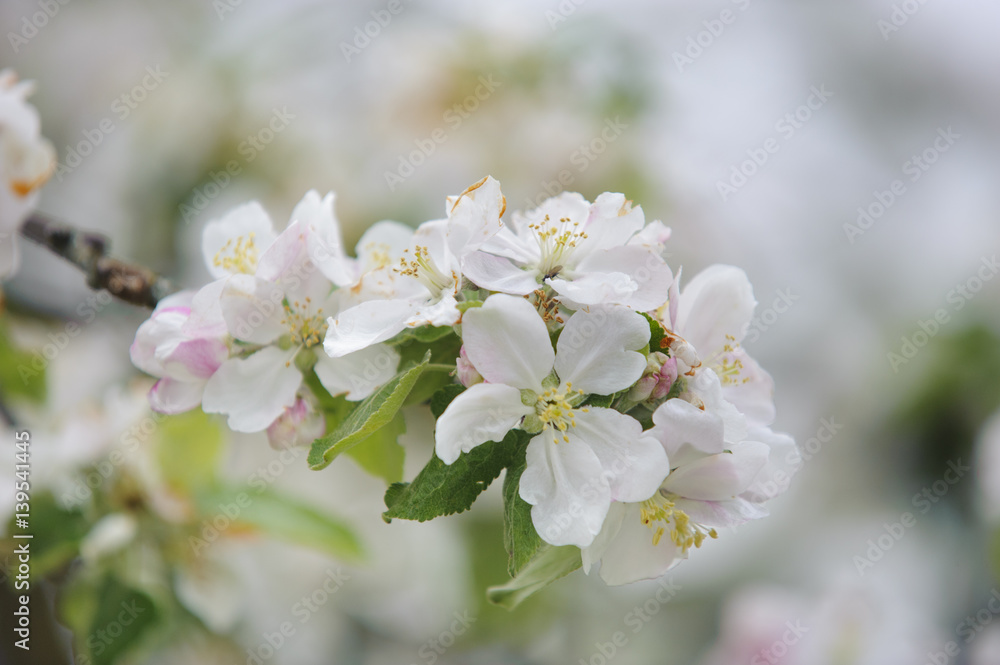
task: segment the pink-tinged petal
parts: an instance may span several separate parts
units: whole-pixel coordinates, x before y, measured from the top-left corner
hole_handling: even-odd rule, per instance
[[[573,545],[581,548],[590,546],[600,531],[611,504],[609,483],[602,473],[601,462],[590,446],[571,431],[567,432],[569,441],[553,442],[551,433],[545,432],[533,438],[526,451],[527,466],[519,481],[519,496],[532,506],[531,513],[533,523],[540,537],[554,546]]]
[[[667,301],[670,286],[674,280],[671,269],[657,252],[641,246],[628,245],[595,252],[586,257],[576,266],[574,274],[581,276],[604,275],[627,275],[630,287],[608,295],[609,299],[602,302],[614,302],[626,305],[638,311],[650,311],[658,309]],[[619,282],[626,283],[619,277],[615,277]]]
[[[758,504],[753,503],[743,498],[738,497],[723,500],[711,501],[701,501],[681,498],[675,501],[675,509],[685,512],[693,522],[707,527],[722,528],[735,527],[752,520],[764,518],[769,514],[767,510]]]
[[[286,316],[282,304],[285,294],[279,287],[272,283],[250,275],[234,275],[227,282],[223,290],[220,302],[221,310],[229,332],[233,337],[241,341],[259,344],[269,344],[290,330],[282,321]]]
[[[668,535],[661,536],[657,545],[653,545],[654,531],[642,523],[639,504],[629,504],[620,529],[613,540],[602,554],[600,576],[609,585],[616,586],[643,580],[661,577],[686,557],[674,544]]]
[[[189,337],[222,337],[228,333],[225,319],[222,313],[221,298],[228,278],[223,278],[214,281],[204,286],[195,293],[190,304],[191,314],[182,327],[182,332]]]
[[[697,349],[700,355],[704,358],[721,351],[725,345],[742,340],[750,323],[756,303],[751,285],[744,271],[733,266],[713,265],[695,276],[681,292],[676,324],[676,330]]]
[[[341,357],[393,337],[404,329],[407,321],[417,310],[418,302],[411,300],[397,300],[368,301],[340,312],[337,316],[330,318],[328,331],[324,343],[325,352],[332,357]]]
[[[191,297],[191,292],[181,292],[165,299],[160,303],[148,320],[142,323],[137,330],[135,339],[130,348],[130,356],[134,365],[145,372],[157,376],[163,376],[163,368],[157,356],[157,349],[169,345],[175,345],[187,338],[181,331],[189,317],[190,311],[187,305]]]
[[[627,244],[634,245],[639,245],[653,249],[659,252],[663,251],[665,244],[669,241],[672,232],[670,227],[657,220],[649,223],[629,240]]]
[[[464,315],[462,321],[463,340],[467,354],[475,367],[488,382],[505,384],[522,389],[530,389],[541,393],[541,382],[551,371],[555,357],[544,321],[532,305],[522,298],[501,294],[490,296],[482,307],[470,309]]]
[[[267,347],[245,358],[235,358],[225,361],[207,383],[202,402],[205,413],[220,413],[228,416],[228,425],[232,430],[240,432],[254,432],[263,431],[289,407],[294,404],[297,391],[302,381],[302,375],[292,363],[294,350],[284,351],[276,347]]]
[[[207,380],[229,356],[228,346],[222,341],[217,339],[194,339],[181,342],[171,348],[169,353],[158,359],[163,366],[165,375],[185,381]]]
[[[733,404],[746,418],[749,427],[768,427],[773,423],[776,415],[773,396],[774,384],[772,377],[741,347],[737,347],[734,352],[726,354],[730,362],[738,361],[743,365],[733,384],[722,386],[722,393],[725,400]]]
[[[465,276],[481,288],[516,295],[527,295],[540,287],[537,281],[538,272],[535,268],[524,269],[516,265],[506,258],[483,252],[473,252],[464,258],[462,269]]]
[[[163,378],[156,382],[149,392],[149,400],[151,408],[157,412],[172,415],[182,413],[195,408],[201,403],[205,387],[205,381],[187,382],[169,378]]]
[[[261,257],[256,276],[264,281],[271,282],[281,289],[291,304],[300,303],[298,309],[307,308],[310,301],[316,303],[323,301],[329,294],[332,288],[332,284],[311,260],[308,253],[307,244],[308,229],[297,220],[282,232],[268,250]]]
[[[499,441],[528,414],[534,411],[522,403],[519,390],[506,385],[481,383],[473,386],[455,398],[437,421],[435,432],[435,450],[438,457],[447,464],[453,464],[462,452],[467,452],[487,441]]]
[[[719,501],[733,498],[748,488],[767,461],[769,447],[757,442],[744,442],[735,447],[731,453],[722,453],[704,458],[674,469],[668,477],[663,486],[664,490],[685,498],[703,501]]]
[[[587,252],[625,245],[632,236],[640,231],[645,224],[645,218],[641,207],[632,207],[623,194],[617,193],[602,193],[590,207],[586,224],[583,230],[587,233]]]
[[[654,428],[650,431],[662,444],[672,465],[677,466],[685,465],[705,456],[721,453],[724,448],[724,423],[718,415],[699,408],[682,399],[672,398],[660,405],[653,414]]]
[[[275,239],[275,234],[271,220],[260,204],[255,201],[234,208],[220,219],[209,222],[203,231],[202,250],[206,265],[213,278],[218,279],[235,273],[252,274],[256,269],[257,261]],[[245,260],[237,260],[228,268],[223,265],[225,258],[235,258],[233,251],[238,240],[242,239],[241,247],[246,248],[251,239],[252,234],[253,249],[245,254]]]
[[[390,380],[396,375],[400,357],[398,352],[392,347],[382,344],[377,344],[335,359],[323,353],[317,354],[317,362],[314,369],[320,381],[330,394],[335,396],[346,393],[346,399],[356,401],[364,399]]]
[[[589,445],[600,461],[604,476],[608,481],[613,501],[636,502],[648,499],[656,493],[670,471],[668,459],[661,444],[654,438],[643,433],[640,423],[632,417],[611,409],[591,407],[585,411],[580,409],[574,412],[575,434]]]
[[[325,418],[323,413],[316,411],[309,402],[299,397],[292,406],[287,408],[267,429],[267,434],[270,445],[276,449],[285,449],[301,445],[310,445],[315,439],[324,435],[326,430]]]
[[[596,306],[587,311],[581,310],[574,313],[566,323],[557,343],[555,369],[563,383],[572,383],[572,388],[588,394],[608,395],[631,386],[641,377],[647,366],[646,357],[635,351],[647,345],[650,337],[649,323],[640,315],[624,307],[608,306]]]

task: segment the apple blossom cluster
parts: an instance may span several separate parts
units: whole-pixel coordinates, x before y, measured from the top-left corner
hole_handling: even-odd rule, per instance
[[[600,565],[600,576],[610,585],[660,576],[720,531],[767,515],[766,502],[785,489],[799,459],[793,439],[769,429],[775,417],[771,378],[740,345],[757,305],[747,275],[736,267],[713,265],[683,285],[664,259],[670,230],[617,193],[603,193],[592,203],[566,192],[505,220],[506,203],[498,182],[489,176],[446,200],[445,216],[415,228],[386,220],[371,226],[348,256],[333,209],[334,196],[308,192],[280,234],[258,203],[243,205],[205,227],[202,249],[213,283],[163,300],[137,333],[131,356],[138,367],[159,378],[149,396],[155,410],[173,414],[197,407],[227,416],[230,428],[242,432],[266,431],[274,446],[310,445],[309,466],[322,469],[341,453],[368,450],[366,470],[377,469],[387,450],[383,436],[403,404],[428,403],[436,419],[433,457],[411,483],[391,482],[383,518],[424,520],[465,510],[504,469],[505,536],[513,581],[496,598],[537,588],[576,568]]]
[[[37,110],[25,101],[34,89],[31,82],[20,82],[13,70],[4,68],[0,73],[0,279],[7,277],[18,269],[17,230],[36,206],[41,186],[48,180],[56,166],[55,151],[49,141],[40,135],[40,122]]]

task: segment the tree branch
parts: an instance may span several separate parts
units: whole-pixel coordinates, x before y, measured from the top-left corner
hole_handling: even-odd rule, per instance
[[[111,242],[103,235],[73,228],[35,213],[26,220],[20,230],[20,235],[46,248],[74,265],[84,272],[88,286],[96,290],[106,290],[117,299],[130,304],[153,309],[161,299],[177,290],[172,283],[144,267],[124,262],[107,254]]]

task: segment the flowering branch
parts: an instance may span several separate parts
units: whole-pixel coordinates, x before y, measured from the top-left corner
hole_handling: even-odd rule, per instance
[[[35,213],[26,220],[20,230],[20,235],[46,248],[74,265],[84,272],[88,286],[96,290],[106,290],[114,297],[127,303],[152,309],[164,297],[176,291],[172,283],[145,267],[128,263],[108,255],[110,240],[101,234],[79,230]]]

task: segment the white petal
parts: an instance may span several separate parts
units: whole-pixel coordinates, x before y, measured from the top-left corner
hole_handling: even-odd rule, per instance
[[[448,241],[450,249],[457,255],[462,255],[479,248],[502,228],[501,216],[506,206],[505,200],[501,192],[499,182],[492,177],[488,176],[466,189],[459,197],[449,197],[447,201],[448,227]]]
[[[239,432],[255,432],[264,430],[289,407],[293,405],[303,376],[291,363],[295,350],[283,351],[275,347],[267,347],[246,358],[234,358],[226,361],[207,383],[203,399],[203,410],[208,413],[220,413],[228,415],[229,428]]]
[[[802,456],[793,438],[785,434],[774,432],[765,428],[752,428],[748,434],[748,440],[764,443],[769,449],[767,461],[743,496],[755,502],[767,501],[788,490],[792,478],[802,465]]]
[[[541,382],[550,372],[553,366],[554,354],[545,323],[532,305],[522,298],[501,294],[490,296],[482,307],[470,309],[464,315],[462,321],[463,339],[467,355],[475,367],[488,382],[505,384],[523,389],[531,389],[541,393]]]
[[[180,414],[195,408],[201,403],[206,384],[205,381],[186,382],[170,378],[163,378],[156,382],[150,390],[149,397],[150,406],[154,411],[165,414]]]
[[[645,225],[645,218],[641,207],[632,207],[623,194],[606,192],[600,195],[590,207],[587,221],[584,229],[588,236],[586,243],[596,250],[622,246]]]
[[[740,497],[714,501],[704,501],[685,499],[681,498],[675,501],[675,508],[684,512],[696,523],[708,527],[723,528],[734,527],[755,519],[760,519],[768,515],[768,510],[759,505]]]
[[[532,269],[524,269],[516,265],[506,258],[483,252],[473,252],[464,258],[462,269],[465,276],[481,288],[516,295],[526,295],[541,287],[536,280],[538,270]]]
[[[600,576],[607,584],[612,586],[626,584],[645,579],[655,579],[665,574],[685,557],[674,544],[668,534],[661,537],[657,545],[652,544],[654,531],[642,523],[638,504],[630,504],[616,537],[603,553]]]
[[[383,344],[377,344],[338,358],[333,358],[323,353],[317,354],[316,373],[320,381],[331,395],[346,393],[346,399],[355,401],[364,399],[395,376],[400,358],[398,352],[393,348]]]
[[[436,302],[420,305],[417,310],[406,322],[407,327],[430,326],[450,326],[458,323],[461,318],[461,313],[457,306],[457,301],[453,294],[445,294]]]
[[[595,394],[607,395],[631,386],[642,376],[647,364],[642,354],[635,351],[647,345],[650,337],[649,324],[641,315],[624,307],[602,306],[576,312],[567,322],[558,340],[555,368],[563,384],[572,382],[573,389]]]
[[[257,258],[268,248],[275,238],[275,234],[271,220],[260,204],[254,201],[235,208],[219,219],[209,222],[203,231],[202,250],[206,265],[213,278],[218,279],[226,276],[234,272],[216,264],[216,259],[228,255],[239,238],[243,238],[244,246],[252,235]],[[254,261],[243,270],[237,272],[251,273],[257,268]]]
[[[317,303],[328,297],[333,286],[329,279],[321,272],[309,256],[307,239],[310,234],[306,226],[295,220],[284,230],[261,257],[255,274],[258,278],[275,284],[283,291],[288,301],[298,310],[308,307],[309,302]]]
[[[672,398],[660,405],[653,414],[654,428],[649,432],[661,442],[673,466],[682,466],[707,455],[722,453],[724,446],[724,423],[718,415],[701,409],[682,399]]]
[[[347,257],[344,247],[340,226],[334,211],[335,195],[332,191],[321,199],[316,190],[310,190],[296,206],[292,213],[290,223],[301,222],[310,232],[307,237],[308,254],[312,261],[328,279],[339,286],[347,286],[355,281],[355,268],[352,260]]]
[[[610,507],[601,530],[589,547],[582,548],[581,555],[584,572],[589,575],[591,567],[600,561],[604,553],[616,538],[622,526],[624,520],[629,514],[632,507],[628,504],[613,502]]]
[[[229,332],[235,339],[258,344],[269,344],[290,330],[282,322],[284,318],[284,310],[282,304],[285,294],[277,285],[251,275],[234,275],[226,281],[219,303]]]
[[[570,432],[567,440],[554,443],[550,433],[542,433],[531,440],[526,451],[527,466],[520,479],[519,496],[532,506],[531,513],[533,523],[540,537],[554,546],[573,545],[581,548],[589,546],[600,531],[610,506],[610,491],[607,481],[603,476],[600,460],[586,443]]]
[[[608,479],[612,501],[636,502],[648,499],[657,491],[670,471],[668,459],[661,444],[652,436],[644,435],[640,423],[632,417],[611,409],[591,407],[585,411],[576,409],[574,433],[591,447],[601,462],[604,477]]]
[[[744,271],[735,267],[723,265],[713,265],[695,276],[681,293],[677,316],[676,329],[685,339],[695,347],[703,358],[720,351],[730,341],[727,336],[731,336],[737,342],[741,341],[751,320],[756,303],[751,285]]]
[[[725,400],[733,404],[746,418],[749,427],[766,427],[771,425],[776,417],[773,395],[774,385],[772,377],[741,347],[737,347],[733,353],[727,355],[743,364],[735,384],[723,386],[722,393]]]
[[[688,381],[688,390],[697,395],[703,402],[706,410],[720,417],[724,424],[724,440],[728,443],[736,443],[743,440],[747,433],[747,421],[744,415],[731,403],[724,398],[721,382],[714,371],[703,366],[698,370],[693,378]]]
[[[190,304],[191,314],[181,330],[190,337],[222,337],[228,333],[226,322],[221,309],[221,297],[228,278],[221,278],[204,286],[195,293]]]
[[[361,265],[361,271],[366,272],[379,268],[383,268],[397,265],[405,250],[412,244],[413,228],[398,222],[383,220],[369,227],[361,237],[356,246],[356,254]]]
[[[417,303],[411,300],[396,300],[367,301],[341,312],[335,317],[330,317],[328,331],[324,343],[324,348],[327,354],[333,357],[341,357],[393,337],[404,329],[407,321],[417,310]]]
[[[574,310],[587,305],[616,304],[625,303],[638,290],[638,284],[628,275],[622,272],[589,272],[575,275],[572,279],[561,277],[549,278],[544,281],[569,304]]]
[[[627,276],[630,286],[628,290],[622,288],[620,293],[612,294],[605,302],[614,302],[629,306],[638,311],[652,311],[662,306],[667,300],[673,279],[672,271],[658,253],[645,247],[631,246],[616,247],[592,253],[580,262],[575,270],[575,274],[580,275],[603,274]]]
[[[745,442],[733,448],[732,452],[713,455],[674,469],[663,485],[663,489],[685,498],[706,501],[715,501],[731,499],[747,489],[767,461],[768,446],[757,442]]]
[[[528,414],[534,410],[522,403],[519,390],[506,385],[481,383],[471,387],[454,399],[437,421],[435,433],[435,448],[437,456],[447,464],[453,463],[462,452],[468,452],[477,446],[488,441],[499,441]]]

